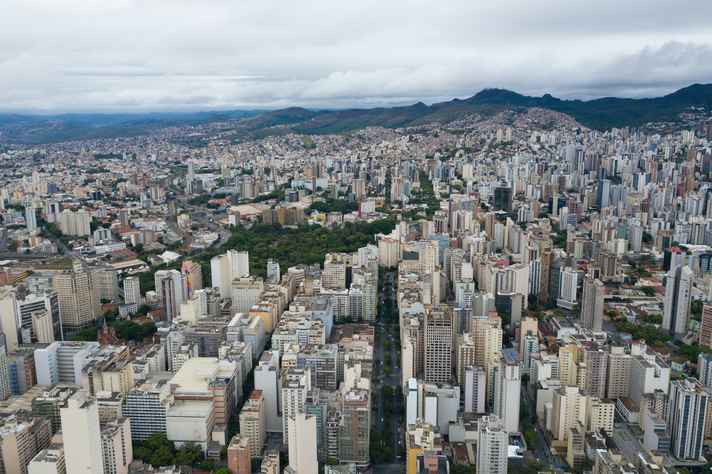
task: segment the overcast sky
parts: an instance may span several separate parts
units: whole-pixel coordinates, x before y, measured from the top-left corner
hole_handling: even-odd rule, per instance
[[[548,92],[561,97],[589,98],[610,95],[634,97],[661,95],[694,82],[712,82],[712,0],[521,0],[443,0],[435,1],[375,0],[3,0],[0,15],[0,111],[150,111],[299,106],[316,107],[350,107],[434,102],[469,96],[486,87],[501,87],[538,95]]]

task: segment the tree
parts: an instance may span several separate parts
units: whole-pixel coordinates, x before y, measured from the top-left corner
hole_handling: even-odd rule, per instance
[[[196,445],[192,443],[185,443],[177,452],[175,456],[175,463],[178,465],[192,466],[203,460],[203,454],[200,448]]]
[[[175,449],[173,443],[168,440],[165,433],[158,433],[137,444],[134,450],[134,456],[150,464],[155,467],[170,465],[174,464]]]
[[[226,467],[220,467],[218,468],[213,470],[212,473],[213,474],[232,474],[230,470]]]

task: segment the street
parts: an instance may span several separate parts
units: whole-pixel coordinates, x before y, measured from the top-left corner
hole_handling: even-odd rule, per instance
[[[385,271],[379,298],[378,318],[375,326],[376,338],[374,352],[372,433],[388,438],[382,440],[381,453],[372,453],[372,458],[385,464],[390,464],[394,461],[404,464],[404,410],[401,386],[400,353],[400,346],[398,322],[398,312],[395,302],[394,271]],[[399,472],[391,466],[386,466],[379,463],[375,472]]]

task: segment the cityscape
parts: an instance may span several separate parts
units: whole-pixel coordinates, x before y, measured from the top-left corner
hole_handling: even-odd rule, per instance
[[[403,82],[403,95],[381,95],[366,83],[362,94],[310,97],[303,91],[261,103],[262,88],[223,107],[209,98],[210,86],[193,107],[160,107],[160,97],[119,110],[96,92],[40,87],[44,109],[25,103],[27,88],[18,82],[0,94],[0,474],[694,474],[712,471],[712,84],[673,74],[636,93],[575,94],[558,82],[552,94],[540,93],[537,73],[517,90],[472,81],[465,95],[450,86],[420,96],[407,88],[417,77],[383,78],[383,90]],[[114,82],[154,76],[133,70],[105,73]],[[295,35],[295,55],[312,58]]]

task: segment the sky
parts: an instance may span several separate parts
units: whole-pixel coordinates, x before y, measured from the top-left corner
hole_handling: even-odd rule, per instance
[[[712,83],[712,2],[708,0],[517,0],[408,0],[4,0],[0,17],[0,112],[129,112],[272,108],[299,106],[315,108],[367,107],[441,101],[468,97],[486,87],[500,87],[534,95],[549,93],[559,97],[587,99],[604,96],[643,97],[660,96],[695,82]]]

